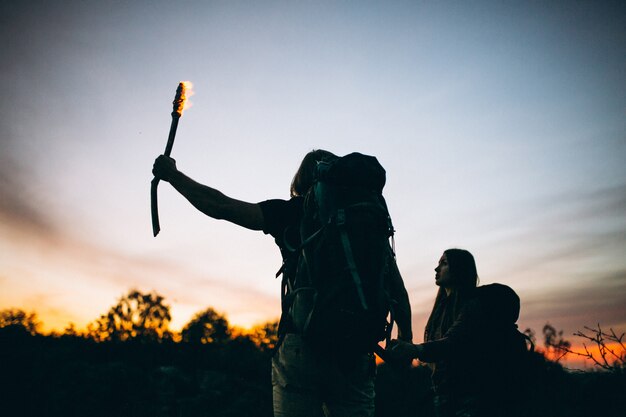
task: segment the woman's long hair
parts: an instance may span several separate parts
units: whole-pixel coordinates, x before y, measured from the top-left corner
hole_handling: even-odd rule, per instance
[[[427,341],[437,340],[444,336],[446,332],[456,319],[461,309],[473,290],[478,284],[478,276],[475,261],[473,256],[469,251],[461,249],[449,249],[444,252],[447,259],[449,270],[453,284],[450,296],[446,294],[445,288],[440,287],[438,291],[432,311],[425,328],[424,340]]]
[[[303,159],[291,183],[290,192],[291,197],[302,196],[306,193],[313,184],[315,177],[315,169],[318,161],[330,161],[337,158],[337,156],[326,150],[319,149],[308,152]]]

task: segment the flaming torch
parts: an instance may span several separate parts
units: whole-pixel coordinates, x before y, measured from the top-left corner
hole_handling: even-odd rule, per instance
[[[188,107],[187,103],[187,97],[192,95],[191,89],[192,83],[188,81],[184,81],[179,83],[173,103],[173,110],[171,114],[172,118],[168,139],[164,154],[169,157],[173,146],[179,120],[182,115],[184,109]],[[153,235],[156,237],[160,230],[160,226],[158,212],[157,189],[159,182],[159,178],[153,178],[151,185],[151,208]]]

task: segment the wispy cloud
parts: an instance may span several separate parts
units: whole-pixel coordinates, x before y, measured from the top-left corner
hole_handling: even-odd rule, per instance
[[[0,224],[1,235],[0,244],[4,250],[0,260],[2,267],[0,308],[16,307],[37,310],[47,328],[64,328],[70,321],[82,326],[103,314],[124,294],[133,287],[143,291],[155,291],[164,296],[173,309],[173,328],[180,328],[195,313],[211,306],[225,313],[234,324],[245,326],[277,317],[280,309],[278,296],[272,296],[250,286],[244,286],[213,278],[195,270],[154,257],[134,256],[103,248],[91,243],[81,242],[58,233],[46,233],[39,229],[29,228],[20,223]]]
[[[520,249],[518,257],[507,265],[512,285],[519,285],[522,304],[521,325],[540,331],[546,321],[563,330],[566,336],[586,326],[592,326],[598,323],[626,330],[626,261],[623,256],[626,250],[626,184],[616,186],[602,187],[585,192],[573,192],[551,198],[543,204],[544,212],[538,211],[536,217],[527,223],[524,233],[517,235],[513,246]]]
[[[607,327],[626,328],[626,269],[604,275],[596,275],[583,282],[577,282],[570,287],[562,287],[554,290],[527,294],[523,299],[523,305],[522,322],[534,323],[534,327],[550,322],[572,332],[585,326],[592,326],[599,323]]]
[[[52,223],[45,213],[45,209],[40,203],[42,197],[33,191],[36,180],[25,167],[16,153],[14,134],[4,123],[0,130],[0,221],[15,224],[48,234],[53,232],[54,228]]]

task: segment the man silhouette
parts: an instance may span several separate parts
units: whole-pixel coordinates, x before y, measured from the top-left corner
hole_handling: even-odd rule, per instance
[[[331,416],[370,417],[374,415],[374,390],[375,362],[372,352],[344,352],[335,355],[330,351],[321,352],[293,329],[287,329],[272,360],[272,375],[274,411],[276,417],[287,416]],[[153,167],[153,176],[168,182],[196,208],[208,216],[217,219],[222,219],[251,230],[259,230],[274,237],[284,259],[300,244],[300,222],[302,217],[304,197],[315,181],[315,170],[318,162],[338,158],[331,153],[323,150],[313,150],[305,156],[291,183],[289,200],[271,199],[256,204],[234,199],[217,190],[195,181],[178,170],[174,160],[163,155],[157,158]],[[412,338],[410,308],[407,293],[394,261],[389,286],[392,297],[397,303],[395,310],[395,319],[398,326],[398,338],[410,342]]]

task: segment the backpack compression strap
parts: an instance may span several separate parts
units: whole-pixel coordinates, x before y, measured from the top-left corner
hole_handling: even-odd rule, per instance
[[[336,218],[335,223],[337,227],[344,251],[347,265],[353,281],[354,282],[361,305],[364,310],[368,310],[369,308],[364,295],[362,281],[359,275],[348,235],[346,229],[346,209],[350,209],[362,207],[373,208],[382,212],[383,213],[387,213],[383,208],[375,204],[369,203],[359,203],[349,206],[344,209],[338,209],[336,213]]]
[[[363,291],[362,282],[357,269],[349,239],[345,228],[346,220],[345,209],[337,209],[337,215],[336,224],[338,228],[340,237],[344,251],[348,268],[354,283],[363,309],[368,311],[368,306]]]

